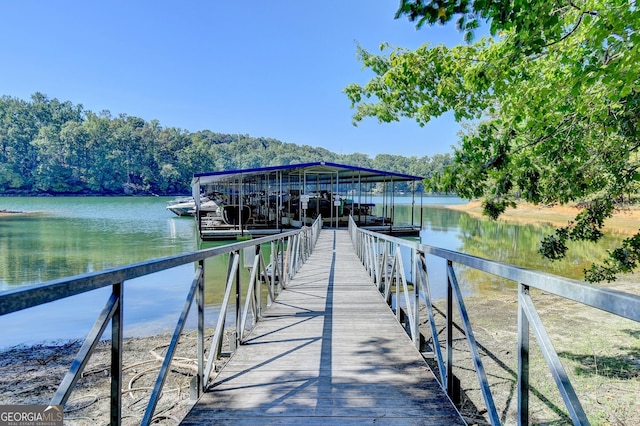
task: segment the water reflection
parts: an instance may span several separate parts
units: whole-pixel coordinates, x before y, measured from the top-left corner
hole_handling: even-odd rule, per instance
[[[607,251],[621,242],[623,236],[609,233],[597,244],[590,242],[570,242],[566,259],[558,261],[551,261],[542,257],[538,252],[540,241],[547,235],[553,232],[554,227],[547,225],[517,224],[500,221],[493,221],[485,219],[478,219],[465,215],[460,218],[459,226],[462,251],[466,253],[520,266],[532,269],[540,270],[569,278],[582,279],[584,269],[589,267],[593,262],[600,262],[606,257]]]
[[[205,259],[205,303],[209,305],[219,305],[223,299],[229,265],[230,254],[228,253]],[[245,258],[245,252],[241,250],[239,266],[242,286],[249,282],[251,270],[250,267],[253,263],[253,257]],[[268,265],[271,253],[271,243],[261,245],[261,255]],[[215,247],[230,243],[222,241],[208,241],[200,243],[199,248],[203,249]],[[262,294],[263,301],[266,302],[266,287]],[[241,291],[246,292],[246,287]]]
[[[567,257],[560,261],[551,261],[542,257],[538,252],[540,241],[547,235],[553,232],[554,227],[542,224],[520,224],[475,217],[459,211],[436,207],[424,209],[421,237],[423,243],[530,269],[538,270],[569,278],[583,280],[585,269],[605,259],[608,251],[619,244],[625,236],[608,232],[598,244],[587,242],[570,242]],[[490,296],[492,292],[515,288],[515,283],[469,268],[457,267],[458,279],[465,295]],[[437,265],[437,259],[431,258],[429,265],[436,264],[431,270],[440,285],[436,285],[436,293],[444,296],[446,282],[445,265]]]
[[[39,213],[23,216],[0,217],[0,291],[68,276],[91,272],[197,249],[193,221],[173,217],[164,210],[164,202],[153,197],[136,199],[122,197],[106,198],[79,198],[75,197],[34,199],[6,197],[2,199],[2,207]]]

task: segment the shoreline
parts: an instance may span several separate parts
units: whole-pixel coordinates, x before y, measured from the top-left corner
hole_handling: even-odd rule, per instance
[[[497,220],[517,223],[536,224],[549,224],[555,226],[566,226],[570,221],[574,221],[576,216],[582,209],[574,205],[558,205],[550,206],[536,205],[529,203],[522,202],[517,204],[517,208],[508,208]],[[632,235],[636,234],[640,229],[640,209],[634,206],[622,207],[615,209],[612,217],[605,220],[603,231]],[[490,220],[482,214],[482,206],[480,201],[472,200],[465,204],[444,205],[443,208],[465,212],[474,217],[483,217]]]

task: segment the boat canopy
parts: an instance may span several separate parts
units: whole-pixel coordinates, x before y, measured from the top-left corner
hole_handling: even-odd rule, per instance
[[[321,182],[326,182],[337,178],[340,182],[347,182],[357,178],[364,183],[375,183],[395,181],[420,181],[424,179],[423,177],[384,171],[361,167],[321,161],[322,162],[315,162],[296,164],[215,172],[195,173],[192,180],[192,187],[196,185],[203,186],[210,183],[215,183],[228,181],[231,179],[237,179],[240,175],[248,177],[253,176],[262,176],[272,174],[275,176],[279,171],[291,176],[315,175]]]

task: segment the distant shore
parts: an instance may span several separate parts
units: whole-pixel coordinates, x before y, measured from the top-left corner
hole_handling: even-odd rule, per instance
[[[517,204],[517,207],[508,209],[500,216],[498,220],[521,223],[543,223],[550,224],[554,226],[563,226],[574,220],[577,214],[581,211],[580,207],[572,204],[547,206],[521,202]],[[638,232],[640,228],[640,209],[634,206],[621,207],[616,209],[613,216],[605,221],[604,229],[608,231],[626,234],[634,234]],[[465,204],[457,204],[444,206],[448,209],[463,211],[469,214],[477,217],[482,216],[482,206],[480,201],[473,200]]]

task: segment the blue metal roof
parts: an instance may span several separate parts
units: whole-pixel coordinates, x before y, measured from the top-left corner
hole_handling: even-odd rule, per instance
[[[307,172],[322,175],[333,176],[337,173],[339,177],[353,177],[357,176],[362,180],[369,182],[382,182],[390,179],[398,181],[412,181],[423,180],[423,177],[405,174],[372,169],[368,168],[321,161],[322,162],[315,162],[257,168],[212,172],[194,173],[193,181],[203,183],[219,181],[237,175],[256,175],[268,174],[272,172],[284,171],[288,171],[292,174],[303,172]]]

